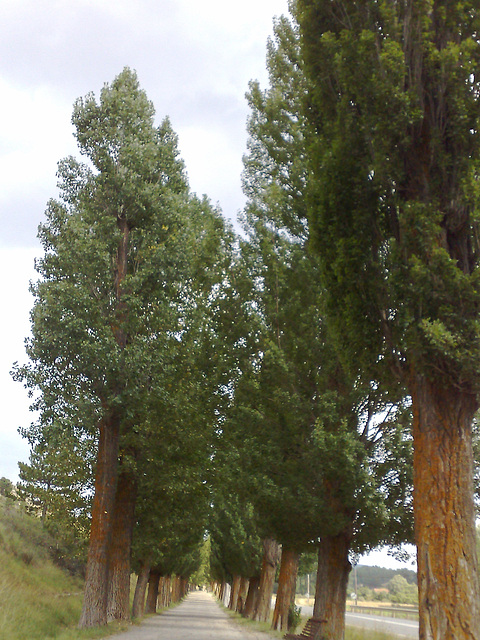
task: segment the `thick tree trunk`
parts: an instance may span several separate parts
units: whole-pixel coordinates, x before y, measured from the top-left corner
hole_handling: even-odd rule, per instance
[[[83,606],[79,622],[79,628],[107,625],[109,553],[114,503],[118,470],[118,460],[121,419],[115,411],[101,421],[100,427],[95,484],[95,492],[92,510],[92,517]],[[123,350],[127,343],[127,336],[123,326],[126,311],[123,299],[122,285],[127,273],[129,238],[130,229],[125,217],[118,217],[117,224],[122,234],[117,250],[115,279],[116,307],[116,317],[112,328],[118,347]]]
[[[159,590],[160,574],[158,571],[152,570],[151,569],[148,584],[148,590],[145,609],[145,613],[149,614],[156,613],[157,609],[157,602]]]
[[[268,619],[270,610],[274,584],[276,568],[280,554],[280,546],[273,538],[268,538],[263,541],[264,555],[262,565],[257,606],[253,616],[253,620],[266,622]]]
[[[95,492],[92,510],[92,518],[88,556],[87,561],[83,606],[79,624],[79,628],[107,625],[108,569],[108,561],[117,477],[120,425],[117,415],[115,415],[102,421],[100,428],[95,483]]]
[[[414,497],[415,531],[417,548],[420,624],[420,640],[480,640],[480,600],[475,542],[475,512],[473,498],[473,462],[471,425],[477,406],[475,397],[454,389],[437,388],[423,377],[416,376],[411,385],[414,419]]]
[[[187,578],[181,577],[180,582],[180,595],[181,599],[185,598],[189,591],[190,585],[189,581]]]
[[[181,599],[181,577],[176,575],[172,578],[172,602],[175,603],[179,602]]]
[[[242,614],[244,610],[248,591],[249,579],[243,576],[242,575],[240,582],[239,591],[237,601],[236,612]]]
[[[348,581],[351,565],[348,559],[352,535],[344,532],[335,536],[326,536],[321,539],[318,552],[318,567],[313,617],[324,621],[321,626],[317,637],[333,640],[343,640],[345,632],[345,613]]]
[[[119,473],[115,501],[109,562],[109,580],[107,614],[108,622],[115,619],[122,620],[130,620],[129,608],[130,592],[130,564],[131,548],[135,518],[135,507],[137,491],[136,479],[134,473],[128,470],[124,470]]]
[[[272,629],[287,631],[289,627],[289,615],[290,607],[294,605],[295,598],[296,582],[298,570],[299,556],[297,551],[283,547],[282,552],[280,568],[277,594],[272,624]]]
[[[160,607],[164,608],[168,607],[171,603],[171,580],[170,576],[163,576],[160,581],[159,599],[159,603]]]
[[[250,579],[249,584],[248,592],[243,612],[243,616],[246,617],[251,618],[255,610],[258,598],[260,579],[260,577],[256,576]]]
[[[233,578],[231,591],[230,598],[229,607],[232,611],[236,611],[237,604],[240,587],[241,577],[238,575],[234,575]]]
[[[144,612],[146,591],[148,583],[150,570],[150,559],[146,559],[142,564],[138,576],[134,596],[132,608],[132,618],[141,618]]]

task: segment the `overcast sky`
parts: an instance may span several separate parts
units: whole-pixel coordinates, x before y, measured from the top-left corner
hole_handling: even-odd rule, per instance
[[[110,82],[126,65],[136,70],[142,87],[155,106],[158,123],[168,114],[178,135],[181,155],[185,161],[192,190],[218,203],[227,217],[234,220],[244,203],[241,188],[242,155],[246,147],[246,122],[248,111],[245,96],[250,79],[258,79],[265,87],[267,80],[265,62],[267,38],[272,35],[273,17],[288,13],[288,0],[243,0],[235,3],[224,0],[0,0],[0,273],[2,309],[0,324],[2,340],[0,351],[0,475],[17,481],[17,461],[28,461],[28,446],[17,433],[17,427],[29,425],[28,398],[21,384],[12,382],[9,372],[14,361],[25,362],[24,341],[29,331],[29,310],[33,307],[27,284],[34,277],[33,260],[40,250],[36,235],[48,198],[56,196],[56,166],[59,159],[77,152],[70,119],[74,100],[92,91],[97,95],[105,82]]]
[[[56,196],[56,166],[61,157],[77,153],[70,122],[74,100],[92,91],[98,96],[104,82],[111,82],[126,65],[136,70],[142,87],[155,105],[158,123],[168,114],[179,137],[180,152],[186,164],[192,190],[201,195],[206,193],[214,203],[219,203],[226,216],[234,220],[244,203],[240,179],[246,142],[247,105],[244,97],[251,79],[258,79],[266,85],[265,55],[267,38],[272,34],[273,18],[289,11],[287,0],[242,0],[241,4],[219,0],[0,0],[0,266],[2,294],[0,369],[0,475],[16,480],[17,460],[28,460],[28,446],[17,433],[17,426],[29,424],[28,399],[21,385],[12,381],[9,372],[14,361],[24,361],[24,339],[29,331],[29,311],[33,303],[28,291],[29,279],[34,278],[33,259],[40,250],[36,235],[48,198]]]

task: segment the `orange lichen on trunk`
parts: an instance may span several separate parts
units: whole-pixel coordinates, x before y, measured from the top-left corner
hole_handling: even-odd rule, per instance
[[[351,530],[334,536],[323,536],[319,545],[316,591],[313,613],[313,617],[324,621],[320,626],[318,637],[334,640],[343,640],[345,632],[345,611],[348,579],[351,567],[348,557],[352,535]]]
[[[280,548],[277,542],[271,538],[266,538],[263,543],[264,551],[257,602],[253,617],[253,620],[265,622],[268,618],[270,610],[276,569],[280,553]]]
[[[420,622],[420,640],[480,640],[480,615],[475,538],[475,513],[473,497],[473,458],[471,425],[477,405],[475,396],[453,389],[438,388],[423,377],[417,376],[411,385],[414,417],[414,503],[417,550]]]
[[[272,630],[288,630],[289,614],[290,608],[294,603],[296,582],[298,570],[299,556],[298,552],[293,549],[283,548],[278,582],[278,587],[276,600],[272,623]]]

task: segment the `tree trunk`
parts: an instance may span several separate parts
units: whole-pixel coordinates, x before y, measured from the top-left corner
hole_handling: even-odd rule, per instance
[[[118,470],[118,460],[121,420],[116,412],[112,412],[109,417],[102,420],[100,427],[95,484],[95,492],[92,510],[92,519],[86,573],[83,606],[78,627],[105,626],[107,622],[109,551],[114,503]],[[123,350],[127,343],[127,336],[123,326],[126,311],[123,299],[122,285],[127,273],[129,238],[130,230],[125,216],[118,218],[117,223],[122,235],[117,251],[115,280],[116,308],[116,317],[112,328],[118,347]]]
[[[179,602],[181,599],[181,580],[180,576],[175,575],[172,579],[172,602],[175,603]]]
[[[299,556],[297,551],[283,547],[282,551],[277,594],[272,624],[272,629],[287,631],[289,627],[289,612],[295,601],[296,582],[298,570]]]
[[[267,621],[270,612],[275,576],[276,568],[280,554],[280,547],[276,541],[270,538],[268,538],[263,541],[264,555],[262,565],[257,606],[253,616],[254,621]]]
[[[115,619],[122,620],[130,620],[129,608],[130,596],[130,566],[131,548],[135,518],[135,507],[137,491],[136,479],[134,473],[128,470],[122,470],[119,475],[116,492],[109,559],[109,580],[107,614],[108,622]]]
[[[239,575],[234,575],[233,578],[231,591],[230,598],[229,607],[232,611],[236,611],[240,586],[241,578]]]
[[[318,552],[318,567],[313,617],[323,620],[317,638],[328,638],[332,640],[343,640],[345,632],[345,613],[348,581],[351,565],[348,559],[352,535],[350,532],[344,532],[334,536],[326,536],[321,539]]]
[[[260,579],[261,578],[257,576],[250,579],[249,584],[248,592],[243,612],[243,616],[246,617],[251,618],[255,610],[258,598]]]
[[[454,389],[439,389],[422,377],[416,375],[411,386],[414,420],[414,506],[418,569],[420,640],[478,640],[480,636],[479,591],[475,542],[475,513],[473,497],[473,462],[471,425],[477,406],[475,397]]]
[[[236,612],[242,614],[244,610],[245,606],[245,602],[247,597],[249,581],[246,577],[242,576],[240,582],[238,597],[237,601]]]
[[[147,559],[142,563],[137,580],[132,609],[132,618],[141,618],[144,612],[146,591],[148,583],[150,570],[150,559]]]
[[[151,569],[148,584],[148,590],[145,609],[145,613],[149,614],[156,613],[157,607],[157,602],[159,590],[160,572]]]
[[[171,580],[170,576],[162,576],[160,584],[159,599],[160,607],[164,608],[168,607],[171,603]]]
[[[225,595],[225,589],[226,585],[225,581],[222,581],[220,588],[219,597],[218,595],[219,600],[223,603]]]
[[[117,416],[113,415],[108,419],[103,419],[100,428],[95,483],[95,492],[92,509],[92,517],[84,594],[83,606],[79,624],[79,628],[107,625],[108,567],[108,563],[112,521],[116,488],[119,444],[120,422]]]

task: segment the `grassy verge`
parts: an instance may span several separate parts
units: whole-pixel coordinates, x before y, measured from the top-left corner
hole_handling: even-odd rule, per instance
[[[0,504],[0,634],[1,640],[92,640],[104,637],[121,630],[125,625],[110,625],[106,628],[82,630],[75,629],[81,613],[83,583],[81,579],[73,576],[53,563],[51,557],[55,550],[55,541],[46,533],[37,519],[27,515],[17,504],[2,498]]]
[[[238,625],[242,626],[248,630],[265,633],[274,638],[283,638],[285,632],[272,631],[271,626],[271,620],[268,622],[257,622],[243,617],[239,614],[232,611],[220,603],[222,607],[230,616],[233,621]],[[370,630],[351,627],[346,627],[345,640],[398,640],[398,636],[394,636],[384,633]],[[306,623],[307,618],[302,617],[302,625]],[[300,626],[296,632],[299,633],[302,627]]]

